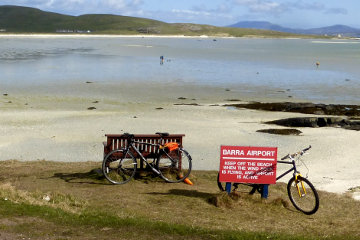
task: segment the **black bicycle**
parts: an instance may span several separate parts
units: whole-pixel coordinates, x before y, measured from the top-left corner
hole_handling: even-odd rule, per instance
[[[293,154],[289,154],[277,161],[277,163],[288,164],[292,165],[292,168],[288,170],[276,178],[277,180],[292,172],[293,172],[293,177],[289,181],[287,185],[287,190],[289,198],[292,203],[296,209],[308,215],[314,214],[318,210],[319,206],[319,197],[317,192],[315,188],[311,182],[307,178],[302,176],[298,170],[297,171],[296,161],[302,161],[301,158],[304,154],[307,151],[312,147],[310,146],[298,152]],[[233,183],[233,192],[237,189],[239,184],[247,185],[253,187],[249,194],[253,194],[257,191],[262,192],[263,185],[255,184],[237,183]],[[221,191],[225,191],[225,183],[219,182],[219,173],[218,175],[217,182],[218,186]],[[287,159],[291,161],[283,161]]]
[[[133,134],[126,133],[123,135],[127,138],[126,147],[114,150],[105,156],[102,165],[102,171],[107,180],[114,184],[123,184],[129,182],[135,175],[137,168],[141,161],[145,162],[148,167],[167,182],[174,183],[180,182],[189,176],[192,168],[192,159],[189,153],[175,142],[164,143],[163,138],[170,135],[167,133],[157,133],[160,137],[158,143],[151,143],[136,141],[135,142]],[[138,148],[139,145],[145,145],[149,147],[155,147],[155,161],[150,162],[145,158]],[[137,160],[135,155],[140,157]]]

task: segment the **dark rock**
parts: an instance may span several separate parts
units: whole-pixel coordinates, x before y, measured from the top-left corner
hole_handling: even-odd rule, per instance
[[[175,105],[179,105],[192,106],[201,106],[199,104],[195,103],[187,103],[189,104],[185,103],[180,103],[178,104],[173,104]]]
[[[97,108],[93,107],[90,107],[86,109],[90,110],[95,110]]]
[[[331,105],[308,103],[304,103],[282,102],[272,103],[250,102],[252,103],[242,104],[224,105],[227,106],[233,106],[239,108],[243,108],[270,111],[296,112],[307,114],[329,115],[346,116],[360,116],[360,106],[356,105],[337,105],[329,104]]]
[[[274,124],[283,126],[292,127],[310,127],[315,128],[313,127],[318,127],[317,120],[318,119],[314,117],[311,117],[307,118],[293,118],[283,119],[267,122],[266,123],[270,124]]]
[[[360,121],[345,119],[347,118],[335,117],[298,117],[296,118],[289,118],[266,122],[268,124],[274,124],[282,126],[291,127],[310,127],[314,128],[321,127],[341,127],[345,129],[354,130],[360,131]]]
[[[358,125],[351,125],[343,126],[344,129],[353,130],[360,131],[360,124],[356,124]]]
[[[180,100],[184,100],[188,98],[182,97],[177,98]]]
[[[300,135],[302,132],[300,130],[294,129],[260,129],[262,130],[257,130],[257,132],[267,133],[271,134],[284,135]]]

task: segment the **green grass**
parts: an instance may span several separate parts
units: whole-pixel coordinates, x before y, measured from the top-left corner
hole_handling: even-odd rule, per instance
[[[71,214],[60,209],[44,206],[40,206],[25,204],[15,204],[10,201],[0,200],[0,216],[8,218],[15,217],[26,217],[39,218],[52,223],[62,228],[76,227],[77,235],[80,232],[85,233],[89,227],[96,229],[100,232],[102,228],[112,232],[121,232],[122,236],[126,236],[131,237],[134,233],[140,240],[142,235],[155,237],[160,235],[164,238],[181,239],[185,237],[191,239],[279,239],[314,239],[316,238],[301,237],[278,234],[265,233],[260,231],[258,232],[232,231],[226,230],[215,230],[199,228],[178,224],[157,221],[153,221],[141,218],[122,218],[102,212],[92,211],[86,211],[80,214]],[[31,228],[42,228],[35,223]],[[106,239],[117,239],[117,237],[114,238],[107,236]],[[21,228],[17,227],[13,229],[21,230]],[[30,234],[32,238],[35,234]],[[39,235],[46,235],[47,233]],[[75,232],[73,230],[69,232]]]
[[[279,183],[270,187],[270,195],[268,200],[261,200],[259,194],[248,196],[248,187],[242,186],[237,193],[231,197],[218,191],[216,183],[217,172],[193,171],[190,178],[194,183],[193,187],[183,183],[168,184],[159,178],[142,177],[120,186],[110,185],[99,173],[100,162],[70,163],[39,161],[29,162],[5,161],[0,163],[0,236],[20,237],[35,239],[156,239],[160,236],[164,239],[332,239],[360,239],[360,218],[356,210],[360,208],[360,203],[347,196],[328,193],[320,191],[320,209],[316,214],[308,216],[296,211],[287,198],[286,185]],[[44,196],[48,196],[50,200],[44,200]]]

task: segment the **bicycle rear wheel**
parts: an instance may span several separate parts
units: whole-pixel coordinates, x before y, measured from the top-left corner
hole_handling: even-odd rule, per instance
[[[108,181],[114,184],[122,184],[126,183],[131,180],[134,176],[136,171],[137,165],[136,159],[133,157],[129,151],[127,152],[123,149],[118,149],[120,150],[115,150],[111,152],[104,158],[102,166],[102,170],[104,175]]]
[[[316,190],[309,180],[300,176],[298,176],[296,182],[295,177],[294,177],[289,180],[287,187],[288,195],[292,203],[296,209],[308,215],[314,214],[318,209],[319,207],[319,198],[318,194]]]
[[[192,167],[192,159],[188,152],[181,148],[169,152],[165,151],[161,152],[157,161],[157,168],[160,173],[160,177],[164,179],[166,182],[175,183],[183,181],[184,179],[188,177],[191,171]]]

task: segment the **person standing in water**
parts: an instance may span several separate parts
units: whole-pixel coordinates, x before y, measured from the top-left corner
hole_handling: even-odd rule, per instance
[[[162,56],[160,56],[160,65],[163,65],[164,61],[164,57]]]

